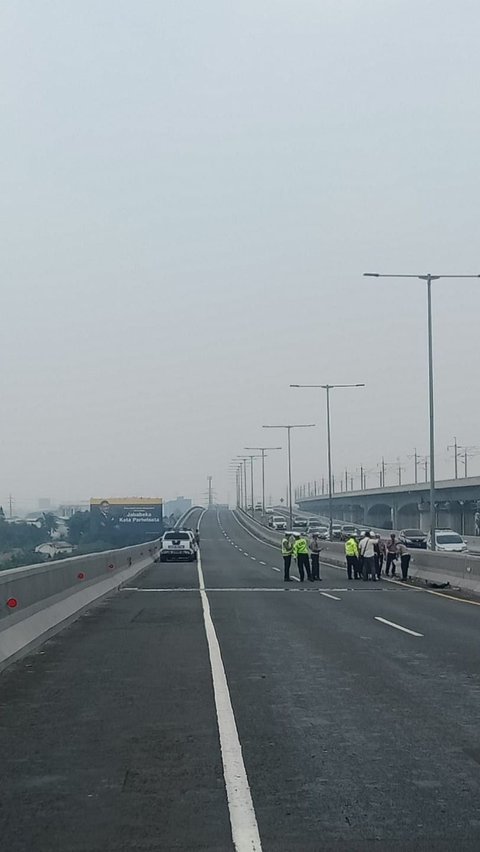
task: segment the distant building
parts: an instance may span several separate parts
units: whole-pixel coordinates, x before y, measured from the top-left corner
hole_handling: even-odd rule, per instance
[[[43,516],[37,512],[30,512],[23,518],[23,522],[27,523],[28,525],[35,526],[38,528],[41,528],[43,520]]]
[[[172,516],[179,517],[192,507],[192,501],[190,498],[186,498],[182,496],[180,496],[175,499],[168,501],[164,504],[164,512],[166,516],[170,517]]]
[[[37,546],[34,551],[52,558],[61,554],[70,554],[74,551],[74,547],[69,542],[62,541],[46,542]]]
[[[80,502],[74,504],[63,504],[58,507],[58,515],[63,518],[69,518],[73,515],[78,512],[89,511],[90,505],[88,501]]]

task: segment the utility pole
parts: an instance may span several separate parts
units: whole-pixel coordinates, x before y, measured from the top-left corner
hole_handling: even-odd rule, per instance
[[[468,458],[478,454],[479,447],[473,446],[458,446],[458,450],[463,450],[463,453],[459,453],[459,457],[463,458],[464,468],[464,475],[466,479],[468,475]]]
[[[447,446],[447,451],[454,449],[454,477],[456,481],[458,478],[458,449],[459,449],[456,435],[453,440],[455,440],[453,444]]]
[[[13,515],[13,500],[11,492],[9,495],[9,518],[12,519]]]
[[[212,476],[208,476],[207,478],[208,482],[208,506],[210,509],[213,505],[213,499],[212,480]]]

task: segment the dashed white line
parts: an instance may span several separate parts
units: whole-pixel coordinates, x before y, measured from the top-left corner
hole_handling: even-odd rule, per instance
[[[260,564],[264,565],[268,564],[266,562],[262,561],[260,561]]]
[[[412,630],[411,630],[393,622],[387,620],[381,617],[375,616],[374,619],[389,626],[411,635],[417,637],[422,637],[425,635]]]
[[[256,557],[250,556],[251,560],[256,561]]]
[[[280,572],[280,569],[274,566],[270,566],[272,567],[272,570],[279,572]]]
[[[342,599],[326,592],[322,592],[320,593],[323,597],[324,596],[333,600],[339,601]]]

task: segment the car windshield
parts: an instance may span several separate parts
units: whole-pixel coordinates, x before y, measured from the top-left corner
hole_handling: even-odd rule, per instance
[[[164,540],[189,540],[190,537],[188,533],[184,532],[173,532],[169,533],[164,534]]]
[[[407,537],[424,537],[425,535],[422,530],[411,529],[409,530],[405,530],[403,531],[403,535]]]
[[[437,542],[441,544],[459,544],[464,542],[460,535],[453,533],[445,533],[447,534],[439,533],[436,537]]]

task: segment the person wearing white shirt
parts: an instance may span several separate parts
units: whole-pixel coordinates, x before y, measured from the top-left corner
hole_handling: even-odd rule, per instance
[[[372,581],[376,583],[375,560],[375,546],[378,542],[378,539],[372,531],[370,532],[366,532],[359,544],[359,551],[362,564],[362,580],[367,582],[369,573],[371,574]]]

